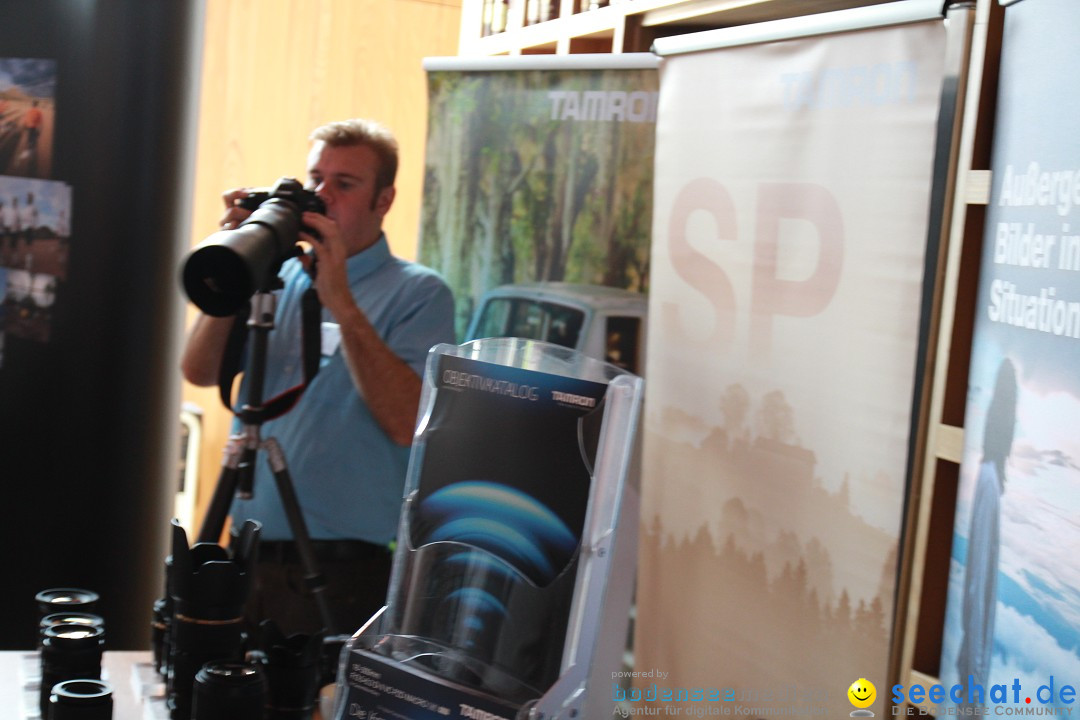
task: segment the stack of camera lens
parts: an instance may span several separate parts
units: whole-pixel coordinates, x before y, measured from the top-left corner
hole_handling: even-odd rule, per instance
[[[189,548],[183,528],[174,519],[171,575],[169,581],[173,610],[170,621],[167,704],[172,720],[191,720],[192,692],[196,675],[206,663],[225,661],[241,661],[243,652],[243,609],[250,591],[260,525],[248,520],[241,529],[231,552],[215,543],[197,543]]]
[[[100,597],[95,592],[77,588],[51,588],[40,592],[35,596],[39,617],[38,647],[40,652],[41,668],[39,707],[42,718],[75,718],[83,715],[63,715],[66,709],[79,707],[78,688],[67,694],[61,694],[58,707],[54,696],[58,687],[66,682],[92,682],[104,687],[94,693],[106,692],[111,709],[111,689],[100,681],[102,656],[104,650],[105,626],[103,618],[95,613]],[[88,719],[99,715],[87,715]]]
[[[104,648],[104,631],[102,627],[78,624],[60,624],[47,627],[43,634],[41,654],[40,710],[43,718],[49,718],[50,695],[57,684],[70,680],[100,680],[102,656]]]

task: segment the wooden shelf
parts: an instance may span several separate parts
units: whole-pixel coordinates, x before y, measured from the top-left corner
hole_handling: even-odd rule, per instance
[[[550,20],[533,24],[524,24],[525,15],[520,4],[516,4],[508,10],[506,31],[485,36],[480,36],[481,22],[473,33],[463,24],[459,56],[514,54],[542,49],[555,53],[566,54],[571,51],[571,40],[586,37],[611,40],[622,31],[627,13],[622,6],[609,6],[577,13],[570,12]],[[473,13],[463,13],[463,23],[477,15]],[[608,52],[621,52],[622,48],[612,47]],[[485,0],[467,0],[481,5]],[[483,19],[482,8],[479,16]]]
[[[589,10],[578,10],[579,5],[588,5],[587,0],[559,0],[558,17],[528,25],[526,15],[529,0],[464,0],[459,50],[460,56],[483,56],[540,52],[567,54],[578,52],[636,52],[648,50],[655,33],[637,31],[643,28],[654,28],[663,35],[665,28],[678,28],[678,32],[690,32],[885,3],[896,0],[610,0],[608,5]],[[489,23],[495,18],[496,25],[502,25],[505,16],[504,31],[483,35],[485,20]],[[500,11],[485,17],[485,5],[502,2]]]

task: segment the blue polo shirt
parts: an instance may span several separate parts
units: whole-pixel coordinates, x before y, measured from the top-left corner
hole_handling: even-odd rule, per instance
[[[310,536],[314,539],[358,539],[384,545],[396,537],[410,448],[394,445],[377,424],[353,382],[339,344],[334,348],[334,317],[324,308],[323,356],[319,372],[293,410],[261,426],[261,438],[275,437],[282,447]],[[438,343],[454,343],[453,298],[445,282],[434,270],[393,257],[384,235],[373,246],[347,259],[346,266],[351,293],[384,342],[421,377],[429,348]],[[300,298],[312,283],[297,259],[284,264],[281,274],[285,287],[278,294],[275,328],[269,333],[264,398],[268,399],[303,381]],[[232,509],[234,522],[252,518],[262,522],[261,540],[285,540],[293,538],[265,452],[259,451],[252,500],[235,500]],[[242,383],[238,401],[246,401],[246,386]]]

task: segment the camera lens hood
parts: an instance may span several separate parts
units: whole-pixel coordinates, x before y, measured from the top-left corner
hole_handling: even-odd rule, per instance
[[[272,198],[265,202],[235,229],[219,231],[210,236],[190,252],[183,263],[181,275],[182,285],[189,299],[208,316],[224,317],[237,313],[255,292],[272,289],[282,263],[295,255],[300,226],[300,208],[293,202],[280,198]]]

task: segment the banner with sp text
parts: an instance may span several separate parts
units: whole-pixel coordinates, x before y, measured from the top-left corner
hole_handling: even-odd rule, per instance
[[[636,669],[664,679],[636,680],[633,692],[666,695],[681,714],[748,714],[755,717],[882,713],[917,359],[936,132],[944,71],[945,29],[940,19],[674,55],[663,60],[658,114],[643,485],[643,527],[635,657]]]

